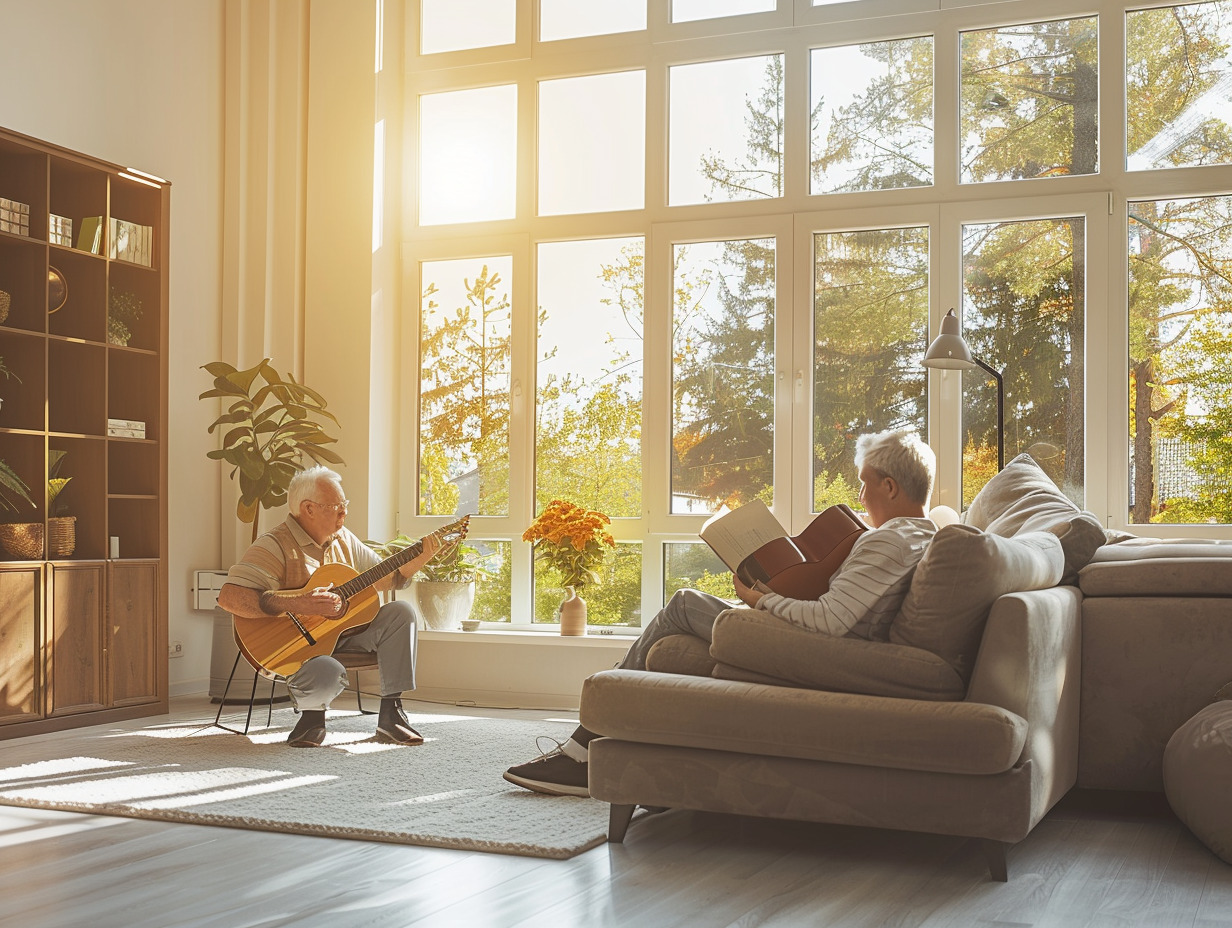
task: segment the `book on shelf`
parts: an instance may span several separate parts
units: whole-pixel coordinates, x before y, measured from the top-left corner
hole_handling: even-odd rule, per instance
[[[146,427],[144,422],[139,420],[131,420],[108,418],[107,423],[107,433],[108,437],[145,438]]]
[[[51,213],[49,216],[48,243],[72,247],[72,232],[73,222],[71,218]]]
[[[16,201],[0,197],[0,231],[29,236],[29,205]]]
[[[109,221],[109,257],[151,267],[151,255],[152,227],[146,226],[112,217]]]
[[[101,251],[103,224],[103,216],[84,217],[79,228],[77,249],[99,255]]]

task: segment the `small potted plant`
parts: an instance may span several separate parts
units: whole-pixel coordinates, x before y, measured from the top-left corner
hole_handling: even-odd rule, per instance
[[[52,558],[72,556],[75,549],[75,527],[76,517],[67,515],[67,499],[63,496],[63,492],[72,478],[59,476],[60,469],[67,451],[53,449],[49,451],[47,489],[48,523],[48,551]]]
[[[411,592],[426,628],[434,630],[457,630],[468,617],[474,600],[475,582],[493,577],[483,562],[492,555],[482,553],[475,547],[464,542],[444,545],[431,560],[426,563],[411,583]],[[418,543],[419,539],[400,533],[397,537],[387,543],[365,542],[383,557],[387,557],[411,545]]]
[[[110,292],[107,321],[107,339],[109,344],[127,347],[132,334],[132,327],[142,316],[142,302],[136,294],[113,287]]]
[[[0,524],[0,546],[9,554],[20,559],[41,559],[43,555],[43,524],[39,523],[14,523]],[[0,492],[0,511],[19,512],[19,507],[2,491],[7,489],[36,509],[37,505],[29,494],[29,488],[15,471],[1,458],[0,461]]]
[[[524,533],[523,540],[533,543],[536,558],[546,563],[559,574],[567,594],[558,611],[561,634],[575,636],[586,634],[586,602],[577,592],[600,579],[597,570],[606,557],[605,547],[615,548],[615,540],[605,527],[611,523],[606,514],[581,507],[567,501],[553,500]]]

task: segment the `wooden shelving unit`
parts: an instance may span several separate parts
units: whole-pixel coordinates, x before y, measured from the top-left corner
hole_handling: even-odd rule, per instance
[[[5,492],[19,510],[0,510],[0,522],[33,525],[43,530],[43,553],[26,557],[0,546],[0,739],[163,712],[167,709],[167,340],[169,183],[131,173],[125,168],[0,128],[0,198],[29,206],[29,235],[0,229],[0,289],[10,295],[8,315],[0,324],[0,356],[14,377],[0,377],[0,456],[30,488],[35,508]],[[149,229],[149,265],[113,255],[113,219]],[[59,451],[64,452],[58,476],[71,478],[60,496],[74,522],[71,552],[46,497],[48,467]],[[109,295],[121,292],[141,302],[141,317],[127,321],[131,334],[125,345],[108,336]],[[48,241],[52,214],[73,220],[73,245]],[[78,238],[84,220],[102,218],[99,253]],[[111,418],[145,423],[143,438],[108,434]],[[54,306],[60,280],[67,286],[63,304]]]

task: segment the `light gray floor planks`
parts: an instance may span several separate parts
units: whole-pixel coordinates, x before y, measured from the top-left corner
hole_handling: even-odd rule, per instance
[[[604,845],[567,862],[73,814],[0,806],[0,926],[125,928],[301,926],[556,928],[560,926],[704,927],[847,926],[1117,928],[1232,928],[1232,868],[1211,854],[1172,816],[1161,798],[1080,793],[1069,796],[1009,857],[1010,883],[991,883],[975,843],[947,837],[680,812],[641,816],[631,826],[624,845]],[[71,732],[0,743],[5,763],[29,759],[41,740],[72,738]],[[205,698],[175,700],[173,719],[213,716]],[[539,717],[535,713],[476,710],[492,717]]]

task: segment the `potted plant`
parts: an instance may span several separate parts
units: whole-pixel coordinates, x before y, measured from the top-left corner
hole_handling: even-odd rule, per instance
[[[60,476],[60,470],[67,451],[52,448],[48,453],[47,499],[48,517],[47,539],[49,555],[53,558],[71,557],[75,550],[75,527],[76,517],[67,514],[67,499],[63,496],[63,492],[72,478]]]
[[[109,344],[127,347],[132,334],[132,327],[142,316],[142,303],[139,297],[134,293],[112,287],[109,295],[107,323],[107,339]]]
[[[0,356],[0,376],[2,376],[6,379],[15,379],[18,383],[22,382],[20,378],[7,367],[2,356]],[[0,407],[2,407],[3,402],[3,398],[0,398]]]
[[[291,477],[305,466],[305,455],[320,463],[343,464],[341,456],[321,446],[338,441],[327,434],[316,419],[323,416],[338,424],[335,416],[326,409],[327,403],[319,393],[296,381],[292,375],[280,376],[267,358],[254,367],[242,371],[223,361],[202,365],[214,378],[214,388],[200,394],[199,399],[233,398],[231,405],[208,428],[209,433],[222,429],[222,448],[206,454],[211,459],[225,461],[233,466],[230,476],[234,479],[238,472],[241,495],[237,505],[237,516],[242,523],[252,523],[252,541],[259,536],[259,511],[284,504]]]
[[[586,635],[586,602],[577,592],[592,583],[598,583],[600,578],[596,570],[606,558],[605,547],[615,547],[615,540],[605,527],[611,523],[606,514],[581,507],[567,501],[553,500],[524,533],[523,540],[532,543],[536,558],[546,563],[559,574],[567,594],[558,611],[561,634],[575,636]]]
[[[21,559],[41,559],[43,555],[43,523],[9,523],[0,525],[0,545],[10,554]],[[2,490],[10,490],[33,508],[37,509],[37,505],[29,493],[29,488],[15,471],[1,458],[0,461],[0,492],[0,511],[20,512],[19,507]]]
[[[464,542],[444,546],[421,569],[411,584],[411,594],[426,628],[434,630],[457,630],[468,617],[474,600],[476,581],[493,577],[484,562],[492,554],[484,554],[475,547]],[[386,543],[365,542],[383,557],[387,557],[411,545],[418,543],[419,539],[400,533],[397,537]]]

